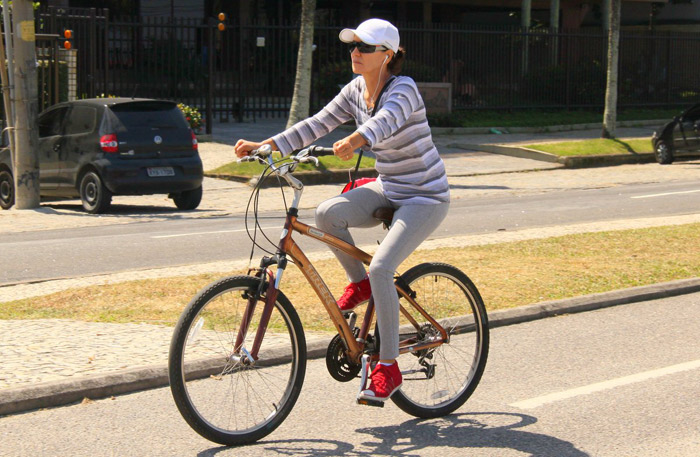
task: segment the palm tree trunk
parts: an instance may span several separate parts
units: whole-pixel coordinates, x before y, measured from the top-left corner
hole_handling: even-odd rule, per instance
[[[616,125],[618,91],[617,93],[618,81],[619,42],[620,34],[620,12],[621,0],[610,0],[610,12],[608,43],[607,70],[607,80],[605,100],[605,107],[603,125],[601,136],[604,138],[614,138]]]
[[[309,116],[312,58],[312,52],[314,28],[314,16],[316,4],[316,0],[302,0],[302,5],[300,35],[294,90],[287,127],[288,128]]]

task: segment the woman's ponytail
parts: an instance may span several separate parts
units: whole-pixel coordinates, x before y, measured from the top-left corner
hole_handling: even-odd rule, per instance
[[[400,46],[398,50],[390,61],[387,65],[389,72],[394,75],[399,75],[402,69],[402,67],[405,57],[406,52],[404,47]]]

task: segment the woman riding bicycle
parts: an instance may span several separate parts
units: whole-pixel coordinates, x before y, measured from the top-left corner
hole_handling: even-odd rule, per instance
[[[242,157],[266,143],[286,155],[297,149],[305,147],[347,121],[354,119],[358,130],[333,144],[334,154],[343,160],[350,160],[357,149],[371,150],[376,157],[377,180],[320,203],[316,211],[316,224],[319,228],[348,242],[354,242],[347,228],[375,226],[379,224],[372,213],[379,207],[393,207],[395,211],[391,228],[374,255],[367,273],[362,262],[336,250],[335,255],[345,270],[350,283],[338,301],[341,310],[350,311],[373,295],[377,313],[377,323],[381,337],[380,361],[372,372],[370,385],[360,396],[370,400],[385,401],[401,386],[402,378],[396,359],[399,354],[399,303],[394,282],[394,273],[400,264],[437,228],[447,215],[449,204],[449,188],[443,163],[433,142],[423,101],[413,79],[399,75],[406,52],[399,45],[399,32],[391,23],[380,19],[369,19],[354,29],[345,29],[340,32],[341,41],[349,43],[353,72],[362,76],[348,83],[333,100],[317,114],[262,142],[239,140],[235,146],[236,155]]]

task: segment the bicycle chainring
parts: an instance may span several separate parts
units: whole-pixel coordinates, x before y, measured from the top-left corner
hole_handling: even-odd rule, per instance
[[[331,376],[336,380],[340,382],[348,382],[354,380],[358,375],[361,369],[361,365],[353,363],[349,361],[346,354],[346,350],[340,335],[336,335],[331,341],[328,347],[326,357],[326,366]]]

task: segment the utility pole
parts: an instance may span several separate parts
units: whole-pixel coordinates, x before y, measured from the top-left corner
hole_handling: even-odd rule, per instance
[[[559,44],[559,38],[558,34],[559,32],[560,10],[560,0],[550,0],[550,33],[553,34],[551,42],[552,51],[551,54],[551,65],[556,66],[558,62]]]
[[[28,0],[14,0],[12,18],[14,34],[16,102],[15,103],[15,141],[14,168],[16,197],[15,208],[20,209],[38,208],[40,204],[39,181],[39,162],[37,125],[38,105],[37,66],[35,43],[35,28],[33,4]]]
[[[521,7],[521,28],[523,32],[522,66],[522,74],[524,75],[528,73],[529,69],[529,33],[531,25],[531,8],[532,0],[522,0]]]

